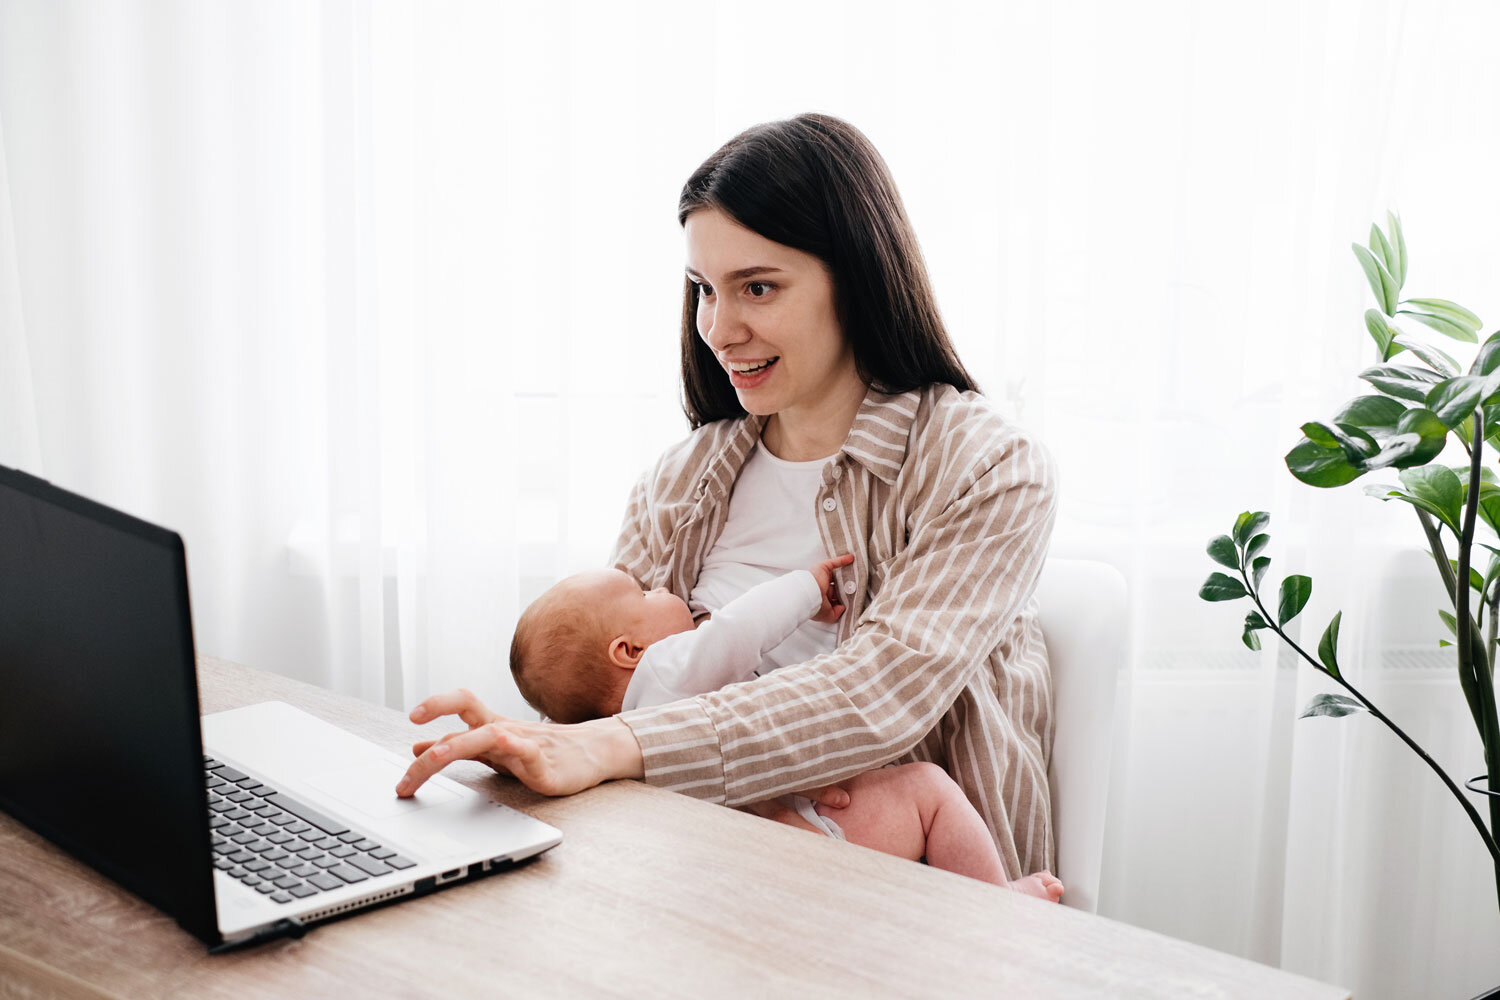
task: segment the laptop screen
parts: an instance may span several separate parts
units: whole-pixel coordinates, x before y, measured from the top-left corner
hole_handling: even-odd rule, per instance
[[[0,808],[177,919],[190,932],[210,943],[218,942],[194,655],[184,549],[178,535],[0,466]]]

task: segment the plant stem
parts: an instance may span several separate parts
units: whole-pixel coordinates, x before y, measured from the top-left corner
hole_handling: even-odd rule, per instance
[[[1471,820],[1500,873],[1500,848],[1474,806],[1442,768],[1415,742],[1368,699],[1338,674],[1330,671],[1292,640],[1265,607],[1242,566],[1240,572],[1248,593],[1273,631],[1309,664],[1341,685],[1369,711],[1392,731],[1434,771],[1457,800]]]
[[[1438,567],[1440,575],[1448,591],[1451,601],[1456,601],[1456,579],[1453,571],[1453,567],[1449,564],[1438,527],[1427,513],[1419,508],[1414,508],[1421,524]]]
[[[1473,441],[1466,507],[1456,575],[1460,583],[1456,614],[1459,629],[1458,658],[1461,678],[1469,677],[1477,694],[1481,738],[1485,749],[1487,786],[1491,791],[1500,790],[1500,717],[1497,713],[1491,663],[1478,664],[1474,656],[1475,643],[1474,624],[1468,614],[1468,597],[1471,588],[1467,585],[1473,537],[1479,503],[1484,426],[1484,411],[1481,406],[1473,415]],[[1491,828],[1500,831],[1500,798],[1488,796]],[[1500,900],[1500,857],[1495,864],[1497,900]]]

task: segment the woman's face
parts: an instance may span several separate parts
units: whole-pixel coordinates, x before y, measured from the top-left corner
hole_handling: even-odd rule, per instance
[[[829,272],[819,258],[772,241],[744,227],[719,210],[710,208],[693,212],[686,220],[687,275],[698,287],[697,331],[727,373],[742,405],[750,414],[765,415],[811,406],[835,394],[834,388],[856,376],[853,353],[835,316],[833,284]]]

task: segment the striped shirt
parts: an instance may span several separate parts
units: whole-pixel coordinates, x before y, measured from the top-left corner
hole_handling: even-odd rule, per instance
[[[835,651],[756,679],[682,701],[620,713],[641,746],[646,782],[731,807],[837,782],[890,762],[933,761],[952,775],[985,819],[1010,877],[1053,866],[1053,845],[1047,775],[1052,734],[1050,677],[1033,594],[1044,560],[1056,507],[1055,467],[1042,444],[1000,416],[980,394],[936,383],[893,396],[869,390],[842,448],[825,465],[814,509],[827,554],[856,556],[835,578],[846,605]],[[723,527],[734,483],[766,420],[753,415],[706,424],[666,451],[631,492],[613,562],[647,588],[665,586],[691,604],[695,617],[714,610],[692,605],[690,596],[701,565]]]

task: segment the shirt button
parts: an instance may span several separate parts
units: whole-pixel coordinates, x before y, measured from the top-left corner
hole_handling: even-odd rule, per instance
[[[832,471],[833,478],[836,480],[842,477],[842,466],[838,465],[835,465]]]
[[[835,499],[831,497],[828,497],[823,500],[822,504],[823,510],[831,512],[837,508],[837,503]]]
[[[855,590],[855,583],[851,580],[846,580],[843,585],[843,590],[846,595],[852,595]]]

